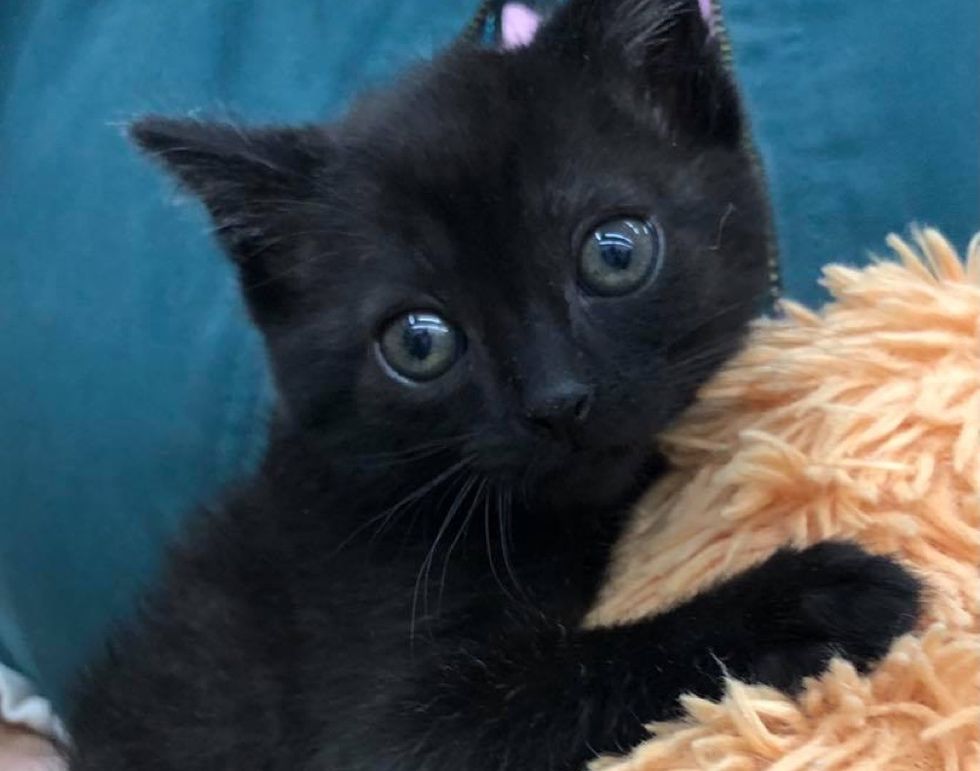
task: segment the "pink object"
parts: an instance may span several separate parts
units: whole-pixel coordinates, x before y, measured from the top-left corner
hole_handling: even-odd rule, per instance
[[[703,19],[708,27],[709,31],[713,31],[712,14],[712,9],[711,0],[698,0],[699,8]]]
[[[503,7],[501,13],[501,45],[506,51],[529,45],[533,40],[541,23],[541,16],[535,11],[522,3],[514,2],[506,2]]]

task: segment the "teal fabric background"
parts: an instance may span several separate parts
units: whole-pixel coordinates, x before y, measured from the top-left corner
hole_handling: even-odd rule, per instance
[[[783,262],[786,295],[814,304],[825,297],[815,284],[821,264],[829,261],[862,262],[870,249],[884,253],[883,236],[891,230],[903,231],[912,220],[941,227],[961,247],[980,226],[980,4],[975,0],[856,2],[849,0],[722,0],[750,113],[769,177]]]
[[[183,513],[250,465],[262,448],[264,414],[271,394],[256,335],[246,322],[230,269],[212,246],[203,212],[191,201],[175,207],[174,187],[124,143],[119,124],[143,112],[224,114],[252,121],[310,120],[335,114],[354,92],[453,38],[476,5],[470,0],[315,0],[293,3],[269,0],[8,0],[0,6],[0,459],[0,654],[60,703],[73,673],[155,568],[159,551]],[[857,3],[838,0],[728,0],[726,6],[737,62],[771,179],[789,294],[815,303],[817,266],[828,258],[859,259],[866,248],[879,248],[883,234],[916,219],[941,225],[961,244],[980,221],[977,60],[980,13],[975,0]]]

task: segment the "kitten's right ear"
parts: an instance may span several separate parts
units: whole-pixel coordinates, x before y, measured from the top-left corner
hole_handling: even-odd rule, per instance
[[[138,120],[128,128],[133,141],[174,174],[186,189],[200,198],[212,217],[217,235],[238,266],[250,304],[261,313],[271,310],[283,293],[275,283],[290,273],[290,264],[303,247],[295,241],[310,229],[298,221],[315,198],[333,151],[327,133],[319,127],[247,129],[230,123],[216,123],[151,116]],[[250,288],[262,286],[262,293]]]
[[[229,123],[217,123],[149,116],[130,125],[129,134],[137,145],[160,161],[191,192],[201,199],[211,214],[221,238],[235,260],[244,263],[252,259],[266,236],[282,229],[292,203],[298,209],[312,199],[331,154],[330,142],[323,130],[315,127],[289,128],[245,128]]]

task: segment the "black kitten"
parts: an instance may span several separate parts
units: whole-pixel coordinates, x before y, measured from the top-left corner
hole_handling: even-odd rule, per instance
[[[628,507],[657,472],[651,439],[690,402],[696,389],[738,345],[766,290],[764,199],[743,151],[737,97],[693,0],[572,0],[547,23],[530,46],[506,52],[461,45],[334,126],[260,130],[151,118],[134,125],[133,136],[204,200],[237,267],[253,316],[266,337],[281,402],[262,470],[219,507],[201,516],[173,554],[167,576],[137,620],[83,682],[70,721],[75,771],[259,769],[577,769],[597,753],[624,749],[644,737],[643,722],[675,715],[681,692],[718,696],[722,671],[792,689],[824,667],[833,650],[866,667],[917,617],[918,586],[899,566],[843,543],[788,551],[662,615],[623,627],[580,630]]]

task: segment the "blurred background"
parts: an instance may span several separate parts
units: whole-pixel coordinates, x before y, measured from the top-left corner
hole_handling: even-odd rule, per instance
[[[312,121],[336,116],[355,93],[457,38],[476,12],[478,0],[180,0],[3,0],[0,14],[0,663],[23,674],[59,707],[79,666],[149,578],[180,517],[251,466],[261,452],[271,391],[257,335],[248,325],[230,267],[217,251],[201,208],[176,196],[174,186],[124,141],[121,126],[140,113],[197,114],[259,122]],[[736,65],[773,195],[785,293],[812,304],[820,303],[819,266],[828,261],[861,262],[869,249],[881,250],[884,235],[916,221],[940,226],[961,247],[980,224],[980,4],[975,0],[874,3],[837,0],[723,0]]]

